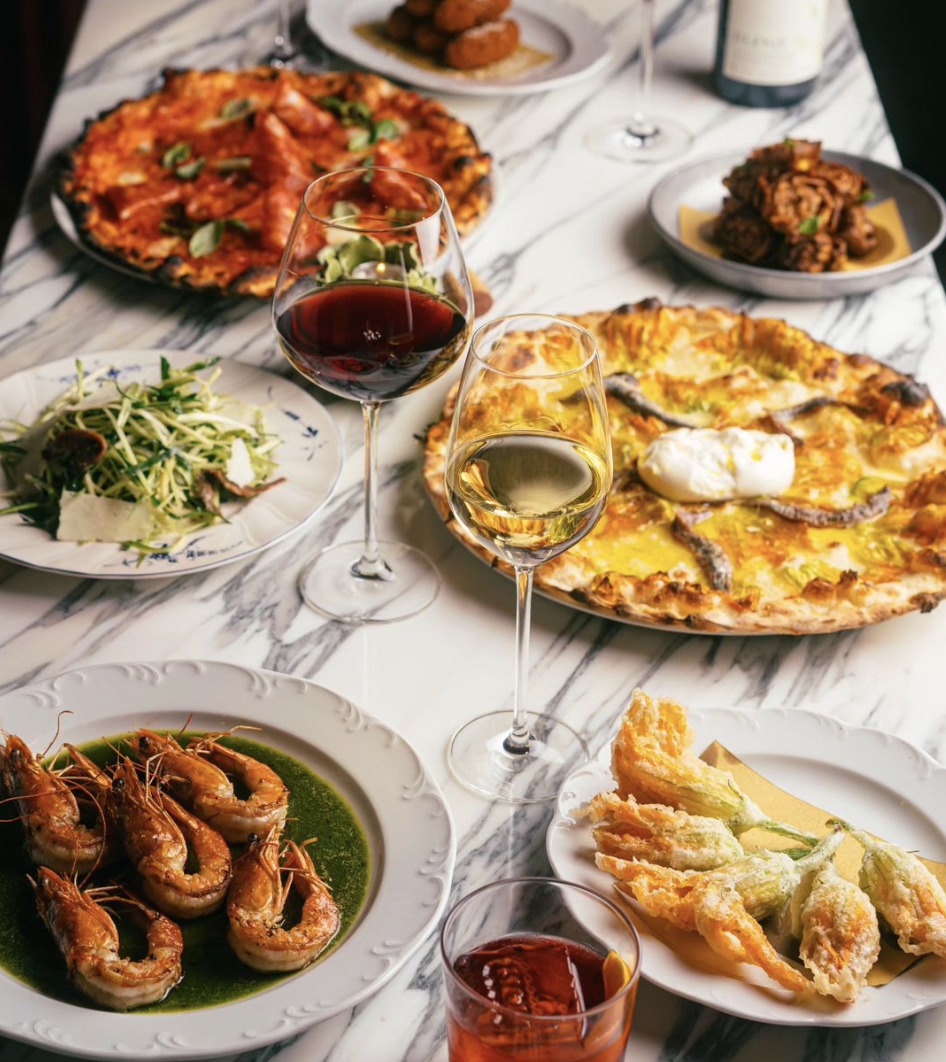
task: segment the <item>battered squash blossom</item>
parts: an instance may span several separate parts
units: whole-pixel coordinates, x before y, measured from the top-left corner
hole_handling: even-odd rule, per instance
[[[756,826],[793,838],[810,847],[818,841],[816,837],[791,825],[772,821],[739,787],[731,773],[714,767],[699,759],[691,748],[693,737],[684,708],[672,701],[655,699],[636,688],[612,748],[612,770],[619,796],[634,796],[638,801],[660,803],[697,815],[722,820],[736,836]]]
[[[857,1000],[879,955],[881,919],[896,933],[900,947],[908,953],[946,955],[946,893],[918,857],[898,846],[881,842],[845,823],[832,821],[833,831],[819,839],[792,826],[768,820],[730,775],[696,758],[685,710],[673,701],[652,698],[636,689],[611,749],[615,792],[599,793],[579,812],[595,823],[596,865],[616,879],[616,887],[651,914],[681,929],[699,933],[713,950],[730,961],[755,964],[782,986],[799,994],[820,993],[847,1004]],[[744,851],[738,836],[756,825],[803,841],[808,848]],[[859,885],[840,876],[833,860],[848,831],[865,849]],[[810,978],[779,951],[792,952],[792,938]],[[771,918],[770,936],[759,923]]]
[[[828,863],[814,878],[811,890],[800,913],[800,958],[812,974],[815,987],[819,993],[832,996],[840,1002],[853,1002],[857,997],[880,953],[880,936],[877,914],[869,898],[861,888],[838,873],[833,863]]]
[[[843,824],[865,850],[860,872],[860,884],[876,909],[896,935],[900,949],[913,955],[933,954],[946,958],[946,894],[938,881],[916,855],[899,846],[879,841],[859,829]]]
[[[759,922],[781,912],[788,904],[808,873],[830,861],[841,837],[829,834],[806,856],[795,862],[785,853],[762,850],[743,856],[715,870],[682,872],[641,862],[631,862],[598,853],[595,863],[618,879],[617,888],[639,902],[649,914],[665,919],[682,929],[699,932],[714,951],[733,962],[753,962],[784,987],[799,993],[810,993],[815,987],[802,973],[780,956],[767,938]]]
[[[595,823],[607,820],[607,825],[596,828],[593,833],[600,852],[624,859],[637,859],[678,870],[700,870],[711,869],[733,861],[744,854],[741,845],[726,824],[721,819],[694,815],[662,805],[639,803],[631,796],[623,800],[615,793],[596,795],[582,811]]]

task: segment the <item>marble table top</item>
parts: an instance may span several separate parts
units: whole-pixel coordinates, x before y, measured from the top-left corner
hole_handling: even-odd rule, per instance
[[[453,542],[424,498],[416,433],[434,418],[451,377],[382,411],[381,531],[407,537],[437,560],[444,582],[437,604],[415,620],[373,630],[324,621],[301,604],[295,581],[306,560],[333,539],[358,538],[361,518],[361,417],[355,404],[332,403],[347,448],[343,476],[323,516],[301,535],[251,560],[177,580],[113,583],[59,577],[0,563],[0,691],[95,662],[200,657],[236,661],[304,676],[340,692],[402,732],[426,759],[450,801],[460,838],[454,897],[496,877],[549,872],[543,843],[550,807],[515,810],[478,799],[451,781],[443,753],[457,724],[484,710],[511,706],[513,676],[514,589]],[[637,83],[638,7],[623,0],[581,0],[610,37],[616,61],[589,81],[538,96],[513,99],[447,97],[447,105],[471,124],[502,169],[502,199],[468,258],[498,298],[494,312],[597,310],[654,295],[669,303],[710,303],[786,318],[843,350],[864,352],[918,375],[946,401],[946,361],[935,340],[946,333],[946,299],[931,264],[867,297],[813,303],[779,303],[712,286],[664,251],[645,218],[646,196],[666,166],[627,166],[593,157],[581,145],[585,129],[633,107]],[[0,272],[0,374],[88,350],[150,346],[219,353],[283,371],[265,305],[191,297],[114,273],[75,250],[56,228],[49,207],[48,159],[80,130],[84,118],[145,87],[164,66],[249,65],[269,51],[276,11],[273,0],[164,0],[160,5],[90,0],[48,127],[37,169]],[[754,710],[792,704],[896,732],[943,760],[946,750],[946,715],[939,706],[946,608],[857,632],[801,638],[712,638],[647,630],[606,622],[538,598],[533,613],[531,696],[534,705],[560,713],[599,747],[635,684],[695,706],[735,705]],[[655,111],[674,115],[695,133],[692,156],[799,136],[896,163],[895,148],[845,0],[832,4],[825,74],[813,96],[788,111],[733,108],[710,91],[716,7],[712,0],[659,0]],[[638,1062],[939,1060],[946,1035],[946,1008],[884,1027],[832,1031],[771,1028],[724,1015],[643,984],[628,1056]],[[431,940],[375,998],[280,1048],[281,1062],[443,1060],[446,1056],[439,960]],[[0,1041],[0,1062],[39,1057],[43,1052]]]

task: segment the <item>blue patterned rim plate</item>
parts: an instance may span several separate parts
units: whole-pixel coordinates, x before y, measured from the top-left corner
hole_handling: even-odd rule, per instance
[[[229,520],[194,535],[180,552],[171,554],[151,553],[140,560],[137,551],[124,551],[119,544],[60,542],[15,514],[0,516],[0,558],[30,567],[72,576],[106,579],[140,579],[166,577],[206,570],[257,554],[304,528],[328,501],[342,466],[342,447],[337,427],[328,411],[296,382],[227,357],[218,362],[223,371],[215,387],[216,392],[264,408],[267,425],[283,442],[276,451],[277,473],[287,481],[247,502],[227,503],[224,510]],[[76,381],[75,357],[80,357],[86,374],[104,366],[109,369],[108,377],[119,382],[159,382],[162,355],[175,367],[184,367],[212,356],[206,352],[155,350],[117,350],[77,355],[18,372],[0,381],[0,421],[32,422],[46,404]]]

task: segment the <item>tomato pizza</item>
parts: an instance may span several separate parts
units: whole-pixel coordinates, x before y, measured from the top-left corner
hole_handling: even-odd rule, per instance
[[[162,88],[140,99],[126,101],[89,124],[81,139],[64,157],[57,190],[72,214],[81,239],[98,253],[168,284],[222,294],[270,296],[295,213],[307,185],[322,172],[369,163],[415,170],[435,179],[443,188],[461,235],[473,230],[491,203],[491,157],[480,150],[470,129],[441,105],[368,72],[312,74],[261,67],[246,70],[166,72]]]

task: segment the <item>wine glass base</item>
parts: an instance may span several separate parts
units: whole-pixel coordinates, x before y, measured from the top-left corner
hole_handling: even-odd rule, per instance
[[[359,541],[340,544],[325,549],[303,571],[299,580],[299,588],[306,605],[325,616],[351,623],[392,623],[415,616],[429,606],[438,596],[441,577],[432,562],[420,551],[401,543],[381,542],[379,546],[385,569],[382,576],[369,578],[356,574],[355,567],[362,557],[364,542]]]
[[[666,118],[652,117],[649,125],[635,124],[634,120],[615,120],[590,131],[585,138],[585,146],[596,154],[622,162],[649,163],[669,160],[684,155],[691,145],[693,137],[685,128]]]
[[[524,804],[548,802],[556,798],[567,775],[589,757],[588,746],[578,733],[566,724],[545,714],[530,712],[526,716],[531,738],[527,752],[509,753],[504,744],[512,724],[512,712],[495,711],[476,718],[456,731],[449,744],[447,756],[450,769],[459,782],[474,792],[509,804]]]

